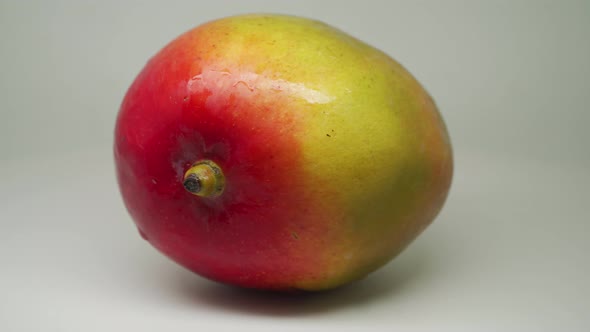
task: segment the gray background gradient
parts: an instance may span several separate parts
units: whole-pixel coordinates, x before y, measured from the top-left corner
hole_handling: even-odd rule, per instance
[[[590,147],[590,1],[195,1],[1,1],[0,9],[0,331],[195,331],[207,328],[257,330],[351,330],[358,329],[404,331],[590,331],[590,243]],[[397,259],[364,281],[338,291],[310,297],[291,297],[240,291],[205,281],[167,260],[141,240],[123,206],[116,186],[111,148],[114,120],[127,88],[149,57],[177,35],[203,22],[223,16],[252,12],[271,12],[300,15],[323,20],[387,52],[409,69],[431,93],[445,118],[454,144],[456,172],[449,200],[436,222]]]

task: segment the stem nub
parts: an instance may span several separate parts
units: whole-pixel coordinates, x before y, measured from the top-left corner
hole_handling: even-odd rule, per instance
[[[211,160],[202,160],[193,164],[184,174],[183,185],[185,189],[192,194],[203,197],[216,197],[222,194],[225,184],[225,178],[220,167]]]

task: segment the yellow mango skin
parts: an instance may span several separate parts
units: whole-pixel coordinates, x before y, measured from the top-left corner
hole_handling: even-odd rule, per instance
[[[256,78],[244,78],[241,82],[247,87],[273,88],[287,92],[292,96],[290,108],[298,110],[296,132],[282,133],[296,136],[303,157],[300,165],[293,165],[305,174],[300,184],[306,193],[301,202],[313,202],[313,210],[328,216],[321,239],[306,239],[304,230],[295,235],[299,241],[308,241],[318,258],[310,274],[295,282],[293,289],[318,290],[333,288],[365,276],[395,257],[432,222],[445,202],[453,174],[452,149],[445,125],[432,99],[415,78],[397,62],[381,51],[321,22],[292,16],[254,14],[230,17],[210,22],[199,28],[199,46],[210,45],[209,51],[200,53],[204,63],[211,62],[211,69],[256,73]],[[200,66],[194,74],[201,72]]]

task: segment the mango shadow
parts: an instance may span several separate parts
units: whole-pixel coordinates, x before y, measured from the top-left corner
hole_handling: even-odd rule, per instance
[[[401,296],[417,286],[429,274],[429,257],[425,247],[411,247],[397,258],[381,269],[371,274],[367,278],[334,290],[309,293],[278,293],[237,288],[219,284],[205,280],[185,271],[178,271],[171,277],[174,287],[173,291],[181,302],[198,307],[206,306],[216,310],[222,310],[247,315],[282,316],[289,317],[325,314],[347,308],[373,304],[383,301],[391,301],[391,297]]]

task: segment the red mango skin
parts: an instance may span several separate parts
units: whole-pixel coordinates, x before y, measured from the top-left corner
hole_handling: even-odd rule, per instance
[[[303,199],[300,165],[300,144],[293,136],[278,134],[277,128],[290,132],[299,131],[297,120],[289,111],[289,100],[285,98],[265,98],[256,93],[242,93],[243,87],[231,87],[227,98],[208,102],[208,92],[217,88],[212,85],[198,95],[187,91],[195,58],[180,41],[153,58],[131,87],[123,103],[116,130],[116,156],[119,183],[129,211],[146,240],[174,260],[203,276],[219,281],[247,287],[270,289],[290,289],[302,275],[313,280],[315,270],[321,269],[317,256],[319,246],[299,241],[297,231],[305,232],[308,238],[320,238],[326,231],[321,221],[329,211],[320,211],[313,202]],[[182,185],[183,174],[194,162],[203,159],[214,160],[223,170],[227,182],[223,195],[217,198],[199,198],[185,191]],[[282,109],[280,116],[268,116],[268,111]],[[295,225],[288,225],[292,221],[300,221]]]
[[[260,19],[278,29],[303,23],[295,19],[252,16],[244,27],[223,20],[206,24],[182,35],[159,52],[149,61],[128,90],[117,118],[114,147],[117,177],[125,204],[144,239],[160,251],[183,266],[209,279],[243,287],[277,290],[318,290],[332,288],[363,277],[399,253],[437,214],[445,199],[451,176],[450,149],[444,126],[439,130],[439,117],[435,113],[423,126],[428,133],[424,139],[434,152],[425,152],[431,165],[425,172],[439,175],[424,183],[430,185],[427,195],[407,198],[423,205],[395,216],[403,226],[387,226],[384,231],[392,234],[384,241],[375,237],[380,231],[358,232],[359,241],[350,229],[366,218],[384,219],[362,209],[347,209],[348,202],[335,182],[314,174],[309,157],[309,141],[317,112],[331,107],[330,99],[301,84],[308,76],[295,83],[290,73],[298,70],[292,63],[285,63],[283,68],[271,60],[285,55],[264,41],[264,26],[257,32],[251,20]],[[184,172],[195,162],[204,159],[213,160],[223,171],[226,181],[224,192],[220,197],[198,197],[186,191],[182,185]],[[353,261],[345,251],[371,241],[382,242]],[[310,29],[322,37],[341,33],[314,22]],[[232,48],[237,39],[242,47]],[[244,51],[249,44],[254,50]],[[382,204],[378,198],[372,204]]]

